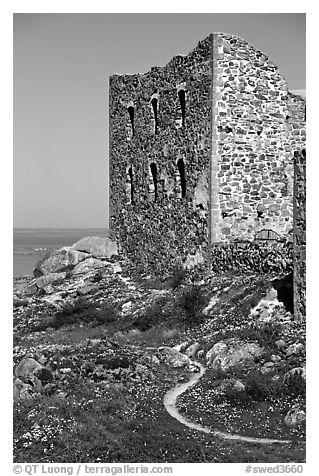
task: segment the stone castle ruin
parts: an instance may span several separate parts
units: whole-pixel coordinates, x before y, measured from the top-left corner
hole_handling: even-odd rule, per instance
[[[275,64],[264,54],[242,39],[229,34],[214,33],[198,43],[197,47],[186,56],[177,55],[164,67],[154,67],[146,74],[114,75],[110,78],[110,221],[111,235],[117,242],[121,251],[138,267],[151,274],[166,277],[179,262],[186,266],[200,266],[215,272],[237,269],[262,271],[287,272],[294,262],[295,312],[304,315],[305,272],[305,99],[288,91],[288,86]]]

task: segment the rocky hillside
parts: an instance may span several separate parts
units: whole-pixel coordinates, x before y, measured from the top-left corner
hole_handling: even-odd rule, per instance
[[[14,456],[16,462],[261,462],[302,462],[305,458],[305,323],[294,321],[288,305],[280,301],[282,294],[275,289],[283,276],[251,273],[242,274],[228,273],[206,277],[196,282],[182,270],[177,270],[165,283],[147,276],[134,276],[127,262],[114,255],[115,249],[91,238],[77,245],[59,250],[46,257],[36,266],[34,278],[16,279],[14,285]],[[205,369],[195,385],[187,387],[175,401],[177,420],[166,411],[163,401],[166,393],[183,382],[187,384],[200,369]],[[184,424],[186,420],[202,426],[203,431]],[[280,441],[276,444],[261,442],[266,439]],[[234,441],[226,436],[237,435]]]

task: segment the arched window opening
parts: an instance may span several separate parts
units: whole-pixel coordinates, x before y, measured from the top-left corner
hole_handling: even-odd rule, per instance
[[[132,138],[134,135],[134,108],[133,106],[129,106],[127,110],[128,110],[129,115],[131,124],[132,132]]]
[[[133,177],[133,173],[132,166],[131,166],[128,171],[129,176],[130,180],[130,185],[131,199],[131,203],[134,204],[134,190]]]
[[[157,200],[158,193],[157,182],[157,167],[155,163],[151,163],[150,168],[153,180],[154,190],[154,202],[158,201]]]
[[[153,110],[155,124],[155,128],[154,129],[156,135],[158,132],[158,101],[156,97],[154,97],[151,101],[151,103]]]
[[[186,186],[185,173],[185,169],[183,159],[179,159],[177,163],[178,168],[180,176],[180,183],[181,187],[182,197],[185,197],[186,195]]]
[[[185,119],[186,103],[185,90],[181,89],[178,92],[179,99],[182,113],[182,127],[186,126],[185,125]]]

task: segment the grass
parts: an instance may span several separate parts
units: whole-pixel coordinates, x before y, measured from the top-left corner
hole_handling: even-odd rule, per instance
[[[272,381],[273,374],[263,375],[255,370],[250,371],[246,376],[240,379],[245,386],[245,390],[237,391],[231,385],[226,389],[224,394],[218,393],[218,386],[225,379],[216,380],[216,374],[208,369],[205,375],[195,387],[190,389],[178,399],[178,406],[188,417],[196,421],[200,421],[205,426],[216,428],[225,432],[230,432],[248,436],[284,439],[290,439],[297,442],[305,438],[304,428],[288,429],[284,423],[284,418],[291,405],[296,401],[296,397],[290,394],[285,384],[280,381]],[[299,400],[302,401],[302,395]]]
[[[117,309],[113,305],[106,301],[99,303],[92,302],[84,298],[78,298],[72,303],[66,303],[62,309],[54,314],[52,317],[43,318],[34,328],[35,331],[42,331],[48,328],[58,329],[64,326],[68,326],[73,324],[80,323],[88,324],[95,326],[115,322],[119,316]]]
[[[230,442],[186,428],[168,415],[162,406],[162,397],[166,389],[172,386],[171,382],[163,383],[162,375],[158,374],[157,386],[134,385],[130,387],[124,382],[111,385],[84,380],[73,382],[70,394],[67,399],[60,399],[55,396],[48,397],[42,396],[32,401],[28,400],[15,405],[15,463],[50,462],[144,462],[170,462],[174,463],[189,462],[278,462],[303,461],[303,445],[295,442],[290,445],[257,445],[240,442]]]
[[[206,301],[200,286],[196,285],[188,285],[183,288],[175,295],[168,294],[159,297],[155,300],[139,314],[133,323],[133,327],[141,331],[147,331],[154,327],[162,326],[169,329],[174,328],[181,329],[187,327],[198,326],[204,319],[203,311]]]
[[[278,324],[252,324],[248,317],[251,309],[266,292],[267,284],[265,278],[228,276],[213,280],[211,285],[200,286],[180,281],[165,283],[164,293],[144,293],[147,297],[137,313],[121,317],[115,305],[116,295],[106,289],[107,299],[102,303],[79,297],[72,305],[66,304],[59,312],[37,320],[43,326],[31,334],[17,324],[19,342],[15,354],[15,362],[19,362],[24,355],[46,355],[48,367],[57,366],[51,390],[32,399],[14,402],[14,446],[15,462],[148,462],[246,462],[263,463],[302,462],[304,458],[303,431],[292,433],[294,441],[288,445],[265,445],[226,441],[188,428],[171,418],[163,407],[163,395],[183,377],[188,378],[187,372],[170,368],[153,360],[156,347],[198,340],[206,350],[219,340],[230,337],[257,342],[266,348],[266,354],[273,353],[274,340],[281,337],[285,330]],[[226,432],[231,431],[251,436],[290,437],[292,432],[283,425],[283,419],[293,400],[303,401],[305,383],[296,376],[284,383],[271,380],[273,374],[263,375],[255,369],[216,374],[208,369],[199,383],[182,396],[179,402],[181,409],[190,419]],[[247,388],[242,392],[233,392],[230,386],[221,400],[213,395],[214,386],[227,377],[243,381]],[[212,294],[218,296],[218,301],[204,321],[202,311]],[[301,356],[292,357],[287,367],[282,366],[281,375],[294,366],[301,365]],[[29,319],[38,312],[33,308]]]

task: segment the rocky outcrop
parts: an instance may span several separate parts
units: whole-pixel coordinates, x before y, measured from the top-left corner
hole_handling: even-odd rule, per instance
[[[15,379],[13,385],[13,395],[14,399],[21,398],[27,398],[32,396],[33,394],[42,392],[44,386],[49,383],[53,380],[53,376],[50,370],[46,368],[36,360],[30,357],[26,357],[19,363],[15,370]]]
[[[105,267],[109,265],[109,263],[100,260],[92,257],[89,257],[75,266],[72,271],[72,275],[74,275],[85,274],[99,269],[103,269]]]
[[[163,346],[158,349],[158,355],[161,361],[175,368],[189,367],[192,363],[190,359],[187,355],[183,354],[177,350],[173,348]]]
[[[50,284],[57,283],[58,281],[60,282],[64,280],[66,276],[66,272],[62,272],[58,273],[50,273],[40,277],[36,279],[35,284],[39,289],[44,288]]]
[[[88,258],[88,254],[76,250],[71,247],[64,247],[54,251],[50,254],[46,256],[42,259],[35,265],[33,273],[35,277],[40,277],[47,274],[52,273],[56,273],[71,269],[80,262]]]
[[[303,343],[298,342],[292,344],[286,349],[286,353],[287,357],[300,354],[305,351],[305,347]]]
[[[72,248],[79,251],[88,253],[95,258],[110,258],[118,254],[117,244],[109,238],[100,237],[96,236],[88,236],[90,237],[85,237],[81,239],[72,246]]]
[[[207,366],[209,366],[215,370],[227,371],[234,367],[251,365],[256,357],[260,357],[263,353],[263,349],[256,343],[248,343],[233,339],[229,339],[227,340],[218,342],[207,352],[206,356]]]
[[[304,410],[302,408],[300,404],[294,404],[290,409],[286,415],[284,421],[286,425],[286,426],[294,428],[300,426],[305,425],[306,421],[306,414]]]

